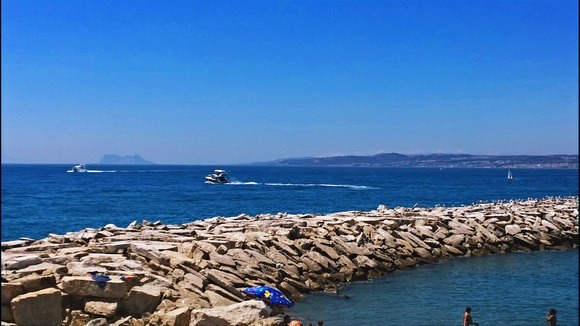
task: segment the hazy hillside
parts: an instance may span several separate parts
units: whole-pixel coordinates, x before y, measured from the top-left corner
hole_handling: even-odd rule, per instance
[[[502,156],[479,155],[463,154],[441,154],[407,155],[395,153],[385,153],[369,156],[343,156],[311,158],[290,158],[264,163],[270,165],[303,166],[364,166],[387,167],[426,167],[449,168],[561,168],[578,168],[578,155],[552,155],[542,156],[524,155]]]

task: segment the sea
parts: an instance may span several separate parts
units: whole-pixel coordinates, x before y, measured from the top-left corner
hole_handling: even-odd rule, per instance
[[[73,164],[1,164],[2,199],[1,214],[1,238],[3,242],[22,238],[41,239],[53,234],[60,235],[89,228],[101,228],[108,224],[125,227],[134,221],[160,221],[165,224],[180,224],[218,216],[231,217],[246,214],[252,216],[263,214],[323,214],[346,211],[371,211],[382,205],[389,207],[411,207],[462,206],[486,202],[578,196],[578,169],[510,169],[515,179],[507,180],[508,169],[334,167],[162,165],[87,165],[88,173],[72,173]],[[395,272],[373,280],[349,284],[336,295],[315,293],[296,303],[287,313],[315,325],[318,320],[324,321],[324,325],[461,325],[465,306],[471,306],[474,321],[482,325],[545,325],[545,315],[549,308],[557,309],[558,325],[578,325],[578,248],[564,251],[517,253],[484,257],[459,258]],[[226,170],[232,183],[227,184],[207,184],[203,179],[215,169]]]

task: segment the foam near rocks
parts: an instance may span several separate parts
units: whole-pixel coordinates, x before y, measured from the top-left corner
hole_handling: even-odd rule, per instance
[[[412,208],[389,208],[383,205],[370,212],[352,211],[321,215],[311,214],[263,214],[253,217],[245,215],[230,218],[218,217],[181,225],[165,225],[160,222],[133,222],[126,229],[110,224],[101,229],[90,229],[58,235],[53,234],[42,240],[24,239],[2,243],[2,324],[16,323],[84,325],[89,322],[119,325],[193,325],[214,322],[223,325],[276,325],[278,319],[269,317],[272,311],[261,302],[246,301],[241,292],[246,287],[265,284],[276,287],[295,300],[314,291],[335,291],[337,287],[347,282],[380,276],[397,269],[463,256],[499,254],[516,251],[561,250],[578,247],[578,197],[484,203],[458,207]],[[101,289],[87,272],[100,272],[110,276],[111,280]],[[241,311],[245,313],[223,313],[223,311]]]

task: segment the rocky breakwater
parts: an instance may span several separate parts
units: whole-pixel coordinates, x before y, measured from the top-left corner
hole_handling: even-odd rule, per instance
[[[260,301],[245,299],[241,292],[244,287],[266,284],[276,287],[295,300],[312,291],[336,291],[337,287],[347,282],[376,277],[394,270],[462,256],[500,254],[514,251],[561,250],[578,246],[578,197],[485,203],[459,207],[411,208],[389,208],[382,205],[372,212],[351,211],[324,215],[297,215],[285,214],[212,218],[181,225],[165,225],[160,222],[135,222],[125,228],[109,225],[102,228],[58,235],[35,241],[30,239],[2,242],[2,324],[43,325],[274,325],[276,321],[270,308]],[[109,276],[108,280],[91,277],[94,272]]]

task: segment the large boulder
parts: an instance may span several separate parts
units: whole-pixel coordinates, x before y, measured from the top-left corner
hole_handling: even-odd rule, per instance
[[[226,318],[225,316],[213,315],[208,314],[204,311],[196,310],[198,311],[192,311],[191,314],[190,325],[203,326],[234,326]]]
[[[84,325],[86,326],[92,319],[92,318],[89,314],[85,313],[80,310],[69,310],[71,311],[67,311],[67,316],[64,322],[63,323],[64,325],[79,326]]]
[[[190,313],[191,309],[187,307],[182,307],[168,312],[164,315],[162,319],[163,325],[172,326],[186,326],[190,325],[190,318],[191,314]]]
[[[121,280],[120,278],[114,277],[107,281],[105,287],[100,287],[91,277],[81,276],[68,276],[63,278],[61,284],[60,284],[63,291],[71,295],[105,298],[124,298],[127,294],[127,287],[125,281]]]
[[[115,316],[118,308],[118,302],[92,301],[92,300],[86,302],[84,307],[84,311],[91,314],[99,316],[110,317]]]
[[[263,318],[268,317],[272,311],[264,302],[255,300],[250,300],[226,306],[207,309],[193,310],[191,313],[190,325],[206,326],[231,326],[229,325],[245,326],[254,325]]]
[[[41,264],[42,260],[39,255],[32,254],[30,255],[26,255],[11,257],[7,257],[7,259],[2,259],[2,265],[4,269],[11,270],[18,270],[23,269],[29,266],[34,265]]]
[[[24,289],[23,285],[19,282],[11,282],[7,283],[3,282],[2,284],[1,282],[1,304],[10,304],[11,300],[20,295],[24,293]]]
[[[48,288],[52,288],[56,287],[56,279],[54,275],[45,275],[31,274],[17,280],[15,280],[23,285],[24,292],[33,292]]]
[[[16,325],[43,325],[48,326],[53,325],[60,326],[62,323],[62,313],[61,302],[62,294],[58,289],[52,288],[42,290],[28,293],[18,296],[11,301],[11,307]]]
[[[434,238],[436,237],[432,230],[432,227],[427,225],[417,225],[416,224],[415,229],[422,239],[430,238]]]
[[[9,305],[6,305],[2,304],[1,306],[0,304],[1,309],[0,314],[1,312],[1,317],[2,325],[4,325],[4,322],[10,323],[14,323],[15,322],[13,314],[11,309]]]
[[[127,314],[134,316],[140,316],[146,312],[153,312],[160,302],[162,297],[161,288],[156,286],[150,285],[146,285],[142,286],[136,286],[132,288],[128,296],[122,303],[122,311]]]
[[[205,297],[209,299],[210,304],[214,307],[221,306],[225,306],[233,304],[242,300],[241,298],[237,297],[220,287],[213,284],[209,284],[206,291],[204,293]]]
[[[506,225],[505,228],[505,232],[510,235],[515,235],[521,232],[521,229],[519,225],[515,224],[510,224],[512,225]]]
[[[451,236],[450,236],[443,240],[444,243],[451,246],[456,247],[460,246],[463,242],[465,240],[465,236],[461,234],[455,234]]]

